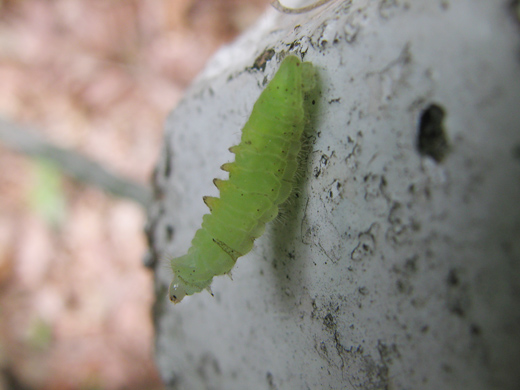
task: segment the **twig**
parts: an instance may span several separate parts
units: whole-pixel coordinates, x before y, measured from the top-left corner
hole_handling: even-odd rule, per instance
[[[119,176],[110,172],[99,164],[73,151],[58,147],[46,141],[43,137],[28,129],[8,121],[0,118],[0,141],[10,148],[27,155],[34,157],[45,158],[53,162],[66,174],[79,181],[90,184],[114,195],[131,199],[146,207],[149,203],[151,199],[151,190],[145,186]]]
[[[311,5],[299,8],[292,8],[286,7],[281,4],[279,0],[272,0],[271,2],[271,6],[272,6],[277,10],[284,13],[289,14],[297,14],[304,13],[310,11],[327,3],[331,1],[332,0],[319,0],[312,4]]]

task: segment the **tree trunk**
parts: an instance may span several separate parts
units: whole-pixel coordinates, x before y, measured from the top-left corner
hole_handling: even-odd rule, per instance
[[[155,176],[156,199],[150,211],[149,234],[153,256],[163,259],[156,267],[157,302],[155,308],[158,364],[169,389],[517,389],[520,382],[520,124],[519,6],[508,0],[398,0],[394,1],[335,1],[303,15],[285,15],[270,9],[255,28],[215,56],[167,121],[164,148]],[[276,71],[282,58],[292,52],[318,68],[320,90],[309,98],[309,121],[305,135],[307,158],[303,160],[297,192],[248,255],[238,259],[231,278],[216,277],[212,285],[213,296],[203,291],[174,306],[167,298],[167,287],[172,277],[166,257],[184,255],[207,210],[202,195],[218,196],[211,179],[227,177],[218,167],[234,158],[226,149],[239,142],[240,132],[259,94]]]

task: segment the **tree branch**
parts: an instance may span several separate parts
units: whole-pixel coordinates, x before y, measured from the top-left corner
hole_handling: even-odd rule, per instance
[[[151,198],[151,190],[147,187],[124,178],[110,172],[99,164],[73,151],[58,147],[46,141],[43,137],[28,129],[8,121],[4,119],[0,118],[0,142],[4,143],[7,147],[32,157],[45,158],[53,162],[66,174],[79,181],[84,182],[99,188],[114,195],[131,199],[139,203],[144,206],[148,205]]]

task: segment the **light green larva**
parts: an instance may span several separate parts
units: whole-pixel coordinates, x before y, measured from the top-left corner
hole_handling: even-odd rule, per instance
[[[304,62],[294,56],[288,56],[282,63],[278,71],[255,103],[250,117],[243,129],[240,144],[229,148],[235,155],[235,162],[224,164],[221,168],[229,173],[229,180],[214,179],[214,183],[220,191],[220,197],[204,197],[204,201],[210,210],[210,214],[204,215],[201,228],[196,232],[187,255],[171,259],[171,265],[174,275],[169,291],[170,300],[175,303],[179,302],[187,295],[191,295],[209,287],[214,276],[229,273],[238,258],[248,253],[253,247],[254,240],[263,234],[266,223],[274,219],[278,214],[278,208],[289,196],[293,188],[305,119],[304,106],[304,94],[314,88],[316,76],[314,68],[310,62]]]

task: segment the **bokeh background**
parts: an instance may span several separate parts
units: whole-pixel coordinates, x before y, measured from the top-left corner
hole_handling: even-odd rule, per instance
[[[153,328],[151,318],[153,299],[152,273],[141,264],[147,246],[143,230],[146,219],[145,208],[131,200],[113,197],[98,189],[64,176],[59,168],[45,160],[30,158],[10,149],[0,141],[0,389],[163,389],[153,359]],[[135,182],[148,185],[160,148],[165,117],[181,98],[184,91],[214,52],[253,23],[268,6],[269,0],[0,0],[0,118],[32,128],[56,145],[87,156],[110,170]]]

